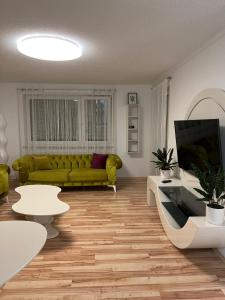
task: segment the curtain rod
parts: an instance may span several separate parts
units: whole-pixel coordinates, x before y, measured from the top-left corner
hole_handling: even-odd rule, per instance
[[[169,76],[156,82],[152,85],[151,89],[153,89],[163,81],[166,80],[168,80],[169,83],[172,79],[172,78],[173,77]]]
[[[58,92],[62,91],[65,92],[63,91],[72,92],[83,91],[88,92],[86,91],[94,92],[92,91],[97,92],[101,91],[104,92],[115,92],[116,90],[116,88],[112,89],[100,89],[102,88],[96,89],[92,88],[88,89],[79,89],[81,88],[75,89],[55,89],[51,88],[53,89],[39,88],[17,88],[17,90],[24,91],[41,91],[39,90],[46,91],[58,91]]]

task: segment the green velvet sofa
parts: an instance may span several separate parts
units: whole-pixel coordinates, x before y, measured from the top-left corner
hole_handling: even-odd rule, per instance
[[[116,182],[117,178],[116,174],[116,170],[122,167],[121,159],[116,154],[109,154],[106,161],[106,169],[97,169],[91,168],[92,159],[92,155],[87,154],[81,155],[36,155],[32,155],[26,155],[14,161],[12,166],[15,171],[19,171],[19,181],[21,185],[32,184],[47,184],[61,186],[112,186],[116,192]]]
[[[8,177],[10,168],[5,164],[0,164],[0,199],[3,199],[7,201],[8,197],[7,198],[9,187],[9,179]]]

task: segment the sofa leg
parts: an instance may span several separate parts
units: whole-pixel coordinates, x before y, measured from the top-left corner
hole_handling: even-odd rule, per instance
[[[2,198],[4,202],[9,203],[8,196],[6,196]]]
[[[112,187],[115,193],[116,191],[117,193],[116,185],[108,185],[108,187]]]

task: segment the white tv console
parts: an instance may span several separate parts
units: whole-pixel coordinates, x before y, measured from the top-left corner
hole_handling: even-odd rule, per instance
[[[170,240],[176,247],[181,249],[192,248],[225,248],[225,224],[221,226],[217,226],[206,222],[205,217],[189,217],[185,225],[181,228],[175,220],[166,209],[163,205],[161,201],[170,201],[168,197],[158,188],[161,186],[165,187],[168,186],[184,186],[182,181],[173,177],[171,183],[162,183],[162,179],[158,176],[148,176],[147,185],[147,201],[150,207],[157,206],[161,222],[164,229],[167,235]],[[197,193],[191,188],[187,186],[184,187],[189,190],[193,193],[198,197]],[[222,253],[224,251],[221,249]]]

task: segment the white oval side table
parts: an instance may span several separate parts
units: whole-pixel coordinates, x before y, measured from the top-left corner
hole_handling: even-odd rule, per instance
[[[61,190],[59,187],[50,185],[27,185],[21,186],[14,190],[21,195],[21,199],[12,206],[12,210],[20,214],[26,215],[28,220],[32,220],[41,224],[46,228],[48,234],[47,238],[50,239],[55,237],[59,235],[59,231],[50,224],[54,221],[54,216],[62,214],[66,212],[70,209],[69,205],[58,199],[57,195],[58,195]]]
[[[41,225],[37,223],[28,221],[1,221],[0,224],[0,287],[4,284],[10,279],[31,261],[40,251],[44,245],[46,241],[47,236],[47,232],[45,228]]]

